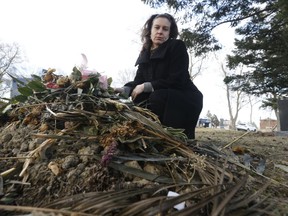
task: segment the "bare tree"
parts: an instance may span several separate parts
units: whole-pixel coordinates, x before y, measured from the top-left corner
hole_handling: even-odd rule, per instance
[[[190,49],[188,50],[189,58],[189,73],[192,80],[194,80],[197,76],[201,74],[201,71],[203,71],[203,63],[207,56],[205,55],[199,57],[195,57],[193,50],[194,49]]]
[[[249,95],[240,90],[235,91],[235,90],[232,91],[230,86],[228,84],[225,85],[226,90],[226,94],[228,105],[230,119],[230,123],[229,127],[232,129],[236,129],[236,124],[240,110],[245,106],[249,106],[250,113],[249,116],[249,123],[254,123],[253,120],[253,111],[255,104],[259,103],[259,98],[256,97],[252,95]],[[223,65],[224,64],[221,64],[221,68],[224,75],[225,78],[228,74]],[[241,66],[240,69],[239,74],[243,74],[243,66]]]
[[[130,81],[134,80],[134,78],[136,74],[136,70],[134,69],[126,69],[124,70],[119,72],[117,77],[116,79],[116,83],[121,86],[122,85],[123,85]]]
[[[233,91],[232,91],[229,85],[230,84],[225,84],[226,96],[228,105],[230,120],[230,126],[229,124],[230,129],[236,129],[236,123],[238,118],[239,112],[243,107],[245,103],[247,103],[244,92],[240,91],[241,90]],[[223,64],[222,62],[221,67],[222,71],[224,75],[224,77],[228,76],[228,72],[225,69]],[[242,66],[239,73],[243,73],[243,68]],[[250,117],[251,119],[253,118],[251,117]]]
[[[1,94],[0,96],[2,96],[9,90],[9,86],[10,80],[6,77],[5,79],[5,74],[11,70],[15,64],[20,63],[23,61],[23,60],[19,45],[15,43],[2,43],[1,41],[0,46],[0,90]]]
[[[250,115],[249,117],[250,123],[254,123],[253,120],[253,109],[255,105],[256,104],[261,101],[260,100],[260,99],[252,95],[247,95],[248,99],[249,106],[250,110]]]
[[[20,63],[23,61],[19,45],[15,43],[9,44],[11,43],[0,43],[0,81],[2,81],[3,76],[7,73],[13,64]]]

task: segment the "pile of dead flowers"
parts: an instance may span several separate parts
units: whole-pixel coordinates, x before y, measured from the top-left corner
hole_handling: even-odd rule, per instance
[[[70,215],[204,215],[266,215],[270,212],[283,213],[275,211],[277,203],[268,199],[263,193],[270,184],[277,184],[268,180],[263,177],[260,182],[255,180],[252,172],[248,170],[226,152],[210,146],[200,146],[193,140],[188,140],[181,129],[168,128],[161,125],[156,116],[148,110],[137,106],[115,94],[110,86],[111,80],[96,72],[85,79],[81,76],[81,71],[74,67],[70,76],[60,76],[55,74],[55,70],[50,69],[41,77],[34,76],[27,84],[20,83],[19,95],[12,99],[1,115],[0,170],[0,214],[17,215],[24,212],[32,214],[39,212],[43,214]]]

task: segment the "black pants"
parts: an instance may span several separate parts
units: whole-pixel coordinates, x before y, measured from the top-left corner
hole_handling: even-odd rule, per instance
[[[189,139],[195,139],[195,128],[197,124],[199,116],[202,110],[203,104],[203,94],[199,91],[193,91],[191,90],[181,91],[169,89],[160,89],[162,90],[157,90],[151,93],[143,93],[137,96],[134,102],[136,105],[143,106],[149,109],[158,116],[162,124],[165,126],[176,128],[182,128]]]

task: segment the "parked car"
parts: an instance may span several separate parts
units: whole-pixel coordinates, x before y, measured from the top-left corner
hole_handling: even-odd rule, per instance
[[[208,118],[199,118],[199,119],[198,123],[199,127],[205,127],[205,128],[210,126],[211,120]]]
[[[256,130],[256,127],[250,124],[246,123],[240,123],[236,125],[236,130],[241,131],[251,131],[256,132],[257,128]]]

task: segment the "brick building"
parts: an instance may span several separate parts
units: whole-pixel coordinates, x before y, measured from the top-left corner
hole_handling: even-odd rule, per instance
[[[266,131],[270,131],[277,127],[277,120],[268,118],[264,119],[260,119],[260,130]]]

